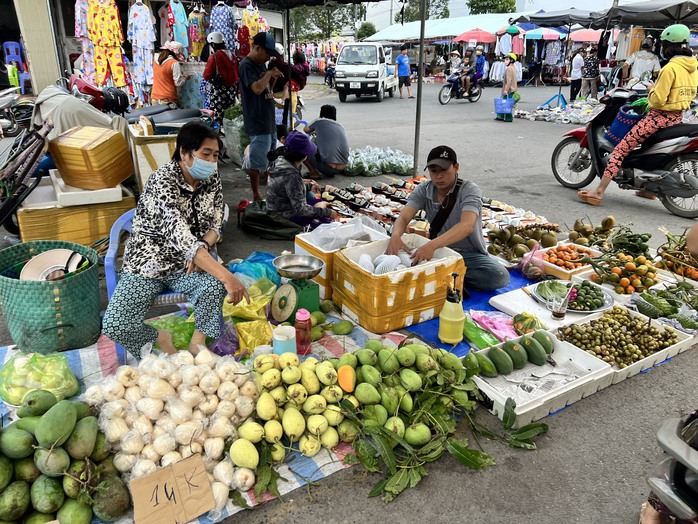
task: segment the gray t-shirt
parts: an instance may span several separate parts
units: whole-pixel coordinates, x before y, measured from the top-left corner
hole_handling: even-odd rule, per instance
[[[273,100],[273,95],[268,89],[258,95],[254,93],[250,86],[261,78],[267,70],[265,66],[254,62],[247,56],[239,65],[240,91],[245,129],[248,135],[265,135],[275,133],[276,128],[275,115],[275,108]]]
[[[309,129],[316,134],[316,145],[321,158],[325,163],[340,164],[347,164],[349,157],[349,148],[347,136],[343,126],[334,120],[323,118],[318,118],[309,125]]]
[[[464,180],[458,195],[458,199],[451,213],[437,236],[440,236],[460,222],[462,212],[467,211],[474,212],[477,216],[474,228],[470,235],[464,239],[448,246],[453,249],[471,252],[478,252],[487,255],[487,251],[482,231],[481,211],[482,207],[481,190],[476,184],[470,181]],[[425,210],[427,219],[431,224],[442,206],[437,199],[437,190],[430,180],[418,185],[409,197],[407,205],[418,210]],[[455,190],[455,186],[451,191]]]

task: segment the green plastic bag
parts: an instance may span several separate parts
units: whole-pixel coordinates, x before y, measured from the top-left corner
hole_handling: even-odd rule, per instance
[[[493,334],[483,329],[475,323],[469,315],[466,315],[464,323],[463,334],[465,338],[479,349],[484,349],[499,344],[500,342]]]
[[[163,330],[172,334],[172,342],[176,349],[180,350],[184,350],[188,349],[192,337],[195,329],[195,323],[179,315],[169,315],[155,320],[147,321],[147,324],[159,330]]]
[[[59,401],[78,394],[80,389],[76,378],[70,369],[65,355],[55,353],[47,355],[42,355],[38,353],[18,353],[5,364],[0,372],[0,397],[10,405],[19,406],[27,393],[38,389],[42,389],[52,392]]]

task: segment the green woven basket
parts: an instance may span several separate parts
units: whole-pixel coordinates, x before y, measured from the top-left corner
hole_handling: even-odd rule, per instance
[[[100,308],[98,254],[92,249],[73,242],[42,240],[19,244],[0,251],[0,299],[4,312],[6,324],[13,340],[22,351],[46,354],[52,352],[85,347],[95,343],[101,331]],[[7,270],[45,251],[62,248],[76,251],[90,261],[89,267],[61,280],[51,281],[24,281],[8,277],[17,271]]]

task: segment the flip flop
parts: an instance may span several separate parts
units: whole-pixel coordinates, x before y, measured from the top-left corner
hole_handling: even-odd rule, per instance
[[[646,192],[642,190],[637,190],[635,193],[636,196],[639,197],[651,200],[656,200],[656,196],[650,193]]]
[[[413,99],[417,97],[414,96],[410,96],[407,98]]]
[[[579,191],[577,196],[581,200],[593,206],[599,206],[602,200],[598,198],[589,196],[588,191]]]

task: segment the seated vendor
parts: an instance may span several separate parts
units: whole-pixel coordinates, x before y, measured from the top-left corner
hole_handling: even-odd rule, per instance
[[[317,153],[309,156],[306,165],[310,173],[310,178],[317,179],[324,177],[331,178],[345,170],[349,157],[349,146],[346,132],[342,125],[336,121],[337,115],[336,107],[332,105],[323,105],[320,110],[320,117],[304,128],[305,133],[312,133],[316,135]]]
[[[199,122],[184,124],[178,134],[172,161],[155,170],[148,179],[140,198],[133,218],[131,234],[126,243],[121,274],[103,319],[103,333],[140,359],[143,346],[157,342],[161,350],[167,353],[176,353],[171,334],[144,324],[145,316],[158,295],[167,290],[186,294],[194,309],[195,329],[189,349],[195,355],[207,337],[219,338],[221,308],[226,295],[232,304],[249,297],[243,284],[208,253],[220,236],[224,209],[221,179],[217,169],[220,141],[214,129]]]
[[[481,191],[475,183],[458,178],[459,164],[454,150],[446,146],[438,146],[429,153],[426,167],[429,171],[431,180],[418,185],[410,196],[406,205],[395,222],[387,254],[397,254],[401,249],[408,250],[401,238],[410,222],[419,210],[425,210],[427,219],[431,225],[429,242],[413,252],[412,257],[414,264],[433,258],[436,248],[449,247],[463,256],[466,268],[465,283],[466,287],[478,290],[492,290],[504,287],[509,283],[509,274],[505,267],[488,255],[482,233],[481,210],[482,206]]]
[[[266,193],[267,205],[267,211],[271,214],[279,215],[303,226],[315,227],[322,222],[329,222],[338,217],[337,212],[327,207],[329,203],[316,199],[310,191],[320,190],[317,184],[311,180],[303,180],[300,169],[307,157],[315,154],[317,148],[309,139],[307,135],[293,130],[287,136],[284,145],[269,153],[268,157],[270,161],[268,184]]]

